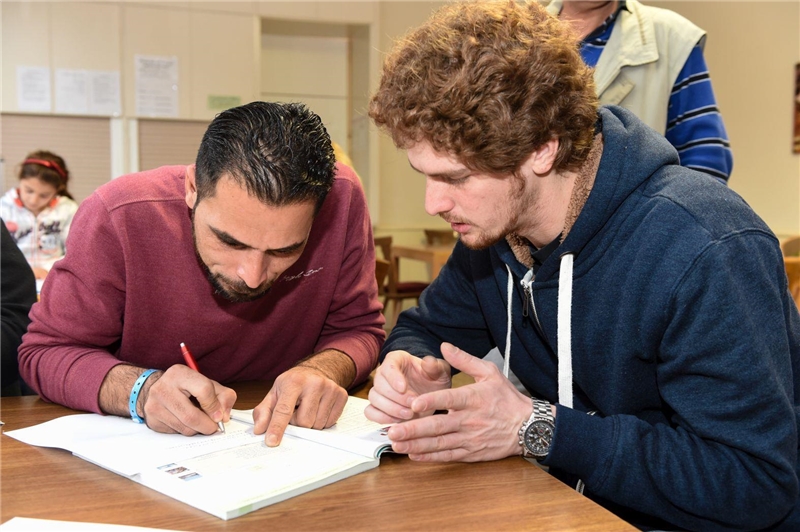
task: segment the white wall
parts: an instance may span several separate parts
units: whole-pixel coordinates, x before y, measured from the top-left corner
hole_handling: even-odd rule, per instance
[[[770,1],[671,1],[647,2],[674,10],[688,18],[708,32],[705,53],[719,105],[730,137],[734,160],[733,172],[729,183],[767,223],[777,235],[800,234],[800,155],[792,153],[795,69],[795,64],[800,62],[800,2],[796,0]]]

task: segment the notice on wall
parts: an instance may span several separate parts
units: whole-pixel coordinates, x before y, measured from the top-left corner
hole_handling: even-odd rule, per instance
[[[75,69],[55,69],[55,109],[57,113],[111,116],[119,116],[121,112],[120,79],[119,72]]]
[[[136,114],[140,116],[159,117],[178,117],[178,58],[174,56],[157,56],[135,55]]]
[[[51,112],[50,68],[46,67],[24,66],[17,66],[16,72],[17,76],[17,106],[20,111],[39,112]]]
[[[207,95],[207,106],[209,110],[216,110],[223,111],[241,105],[241,97],[237,95]]]
[[[86,114],[88,111],[88,74],[86,70],[61,69],[55,69],[55,110],[57,113],[74,114]]]
[[[121,105],[120,74],[118,71],[89,71],[88,94],[88,110],[89,114],[109,116],[121,116]]]

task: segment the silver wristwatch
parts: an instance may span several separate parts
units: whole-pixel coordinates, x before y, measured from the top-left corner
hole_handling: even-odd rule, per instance
[[[522,447],[524,457],[533,458],[541,461],[548,455],[553,437],[554,427],[554,418],[551,411],[551,407],[550,403],[535,398],[532,399],[533,411],[529,419],[524,422],[519,430],[519,443]]]

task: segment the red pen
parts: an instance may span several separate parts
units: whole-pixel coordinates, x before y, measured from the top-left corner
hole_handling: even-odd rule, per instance
[[[188,347],[185,343],[181,342],[180,345],[182,354],[187,365],[189,367],[195,371],[200,372],[195,359],[194,358]]]
[[[186,363],[188,367],[199,373],[200,372],[195,359],[188,347],[185,343],[181,342],[180,345],[182,354]],[[219,420],[218,425],[220,432],[225,433],[225,428],[223,423]]]

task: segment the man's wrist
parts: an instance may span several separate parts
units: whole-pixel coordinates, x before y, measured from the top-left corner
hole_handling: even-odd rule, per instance
[[[356,366],[351,357],[344,352],[332,349],[328,349],[312,355],[300,361],[296,366],[310,369],[335,382],[343,388],[347,389],[354,381],[356,377]]]
[[[130,417],[130,410],[129,406],[131,391],[136,381],[147,369],[127,364],[118,364],[110,369],[101,384],[98,400],[101,411],[106,414],[124,417]],[[150,388],[164,372],[158,371],[149,377],[140,391],[140,396],[137,400],[137,413],[141,416],[143,412],[143,406]]]
[[[145,382],[139,394],[139,399],[137,403],[137,412],[140,417],[144,418],[145,405],[149,396],[150,389],[163,375],[163,371],[155,371]]]

